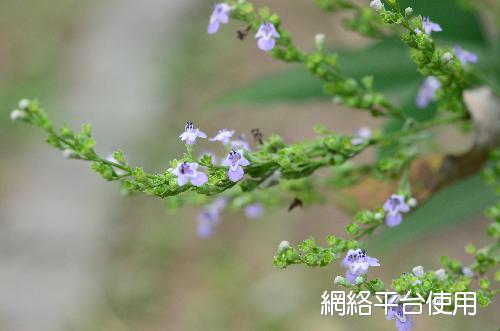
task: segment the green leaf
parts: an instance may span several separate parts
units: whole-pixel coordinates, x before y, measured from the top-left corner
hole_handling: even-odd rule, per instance
[[[345,75],[367,82],[366,76],[373,76],[375,88],[383,90],[396,97],[400,97],[409,84],[416,84],[420,77],[409,57],[407,48],[399,41],[384,41],[372,46],[359,50],[339,50],[339,65]],[[312,76],[304,67],[298,65],[290,70],[266,76],[240,89],[234,90],[212,102],[211,106],[228,106],[235,103],[264,104],[276,102],[301,102],[322,99],[328,99],[332,97],[323,92],[323,81]]]

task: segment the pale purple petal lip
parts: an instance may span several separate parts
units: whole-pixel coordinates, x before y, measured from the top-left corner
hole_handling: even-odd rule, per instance
[[[268,52],[272,50],[275,46],[276,43],[274,39],[266,39],[262,38],[258,40],[258,45],[259,49],[264,50],[262,51]]]
[[[191,181],[192,185],[197,186],[201,186],[207,182],[208,180],[208,179],[207,175],[201,172],[198,172],[197,176],[192,178]]]
[[[242,179],[244,175],[244,172],[242,168],[240,167],[238,167],[234,170],[229,170],[228,172],[228,176],[231,181],[236,182]]]

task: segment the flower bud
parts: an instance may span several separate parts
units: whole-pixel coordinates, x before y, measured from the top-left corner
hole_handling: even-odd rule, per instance
[[[27,115],[25,111],[17,109],[16,109],[11,112],[10,117],[12,121],[18,121],[23,119],[26,118]]]
[[[421,266],[417,266],[412,269],[413,274],[417,277],[422,277],[424,274],[424,268]]]
[[[290,247],[290,242],[285,240],[281,242],[278,247],[278,252],[280,252]]]
[[[378,11],[382,10],[383,9],[383,5],[381,1],[379,0],[374,0],[370,2],[370,7],[375,10]]]
[[[439,269],[434,272],[437,277],[440,281],[443,281],[446,277],[446,271],[442,268],[440,269]]]
[[[416,199],[412,197],[413,198],[410,198],[407,202],[408,205],[413,208],[417,205],[417,201]]]
[[[473,270],[472,272],[471,268],[467,267],[462,267],[462,269],[461,270],[464,275],[468,277],[473,277],[474,275]]]
[[[374,219],[377,220],[381,220],[383,217],[382,213],[375,213],[374,215]]]
[[[451,52],[447,52],[442,55],[442,61],[446,63],[447,63],[453,59],[453,54],[449,53]]]
[[[363,283],[364,279],[363,277],[359,276],[357,278],[356,276],[355,282],[356,284],[360,284]]]
[[[407,17],[412,15],[413,13],[413,8],[411,7],[407,7],[405,10],[405,16],[407,16]]]
[[[19,109],[23,110],[27,110],[28,109],[30,104],[30,100],[28,99],[24,99],[20,100],[18,105]]]
[[[323,34],[316,34],[315,39],[314,38],[315,42],[316,48],[321,51],[324,50],[325,42],[325,35]]]
[[[62,152],[63,157],[66,158],[74,158],[76,156],[76,152],[74,150],[70,149],[64,149]]]
[[[336,276],[334,282],[335,285],[339,285],[343,284],[347,282],[346,278],[341,276]]]

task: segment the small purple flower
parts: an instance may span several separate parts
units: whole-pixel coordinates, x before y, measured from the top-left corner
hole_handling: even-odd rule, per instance
[[[371,137],[372,136],[372,132],[370,128],[366,127],[360,127],[356,132],[354,136],[351,140],[351,144],[354,145],[358,145],[363,144],[368,141]]]
[[[411,316],[407,316],[404,312],[402,303],[401,305],[400,303],[397,307],[390,307],[388,310],[387,317],[386,315],[387,320],[396,320],[396,327],[398,331],[411,331],[413,327],[413,320]]]
[[[194,128],[194,126],[192,122],[187,122],[185,126],[185,131],[180,135],[181,141],[185,141],[187,145],[191,145],[195,143],[197,138],[207,138],[207,135],[203,132],[198,129],[199,128]]]
[[[208,27],[208,33],[210,34],[214,34],[218,31],[220,23],[221,24],[227,24],[229,21],[229,15],[232,10],[231,6],[225,3],[219,3],[214,6],[214,9],[211,15]]]
[[[233,150],[229,153],[226,159],[223,163],[224,166],[229,166],[230,168],[228,172],[228,176],[231,181],[236,182],[243,178],[244,172],[242,166],[247,166],[251,163],[243,156],[243,152],[235,149],[231,149]]]
[[[245,150],[246,151],[251,152],[251,149],[249,144],[244,134],[237,136],[237,138],[231,141],[231,145],[233,149],[241,150]]]
[[[269,22],[263,22],[260,27],[258,31],[255,36],[256,39],[258,39],[258,45],[259,49],[267,52],[271,50],[275,47],[277,38],[280,38],[280,35],[273,24]]]
[[[462,267],[461,270],[464,275],[471,278],[474,276],[473,270],[472,272],[471,268],[467,267]]]
[[[356,277],[364,275],[368,272],[368,267],[380,266],[378,259],[367,256],[364,250],[358,249],[354,250],[350,249],[347,253],[341,264],[344,268],[348,269],[346,272],[346,279],[352,284],[356,284]]]
[[[441,84],[439,80],[434,76],[430,76],[425,79],[418,92],[416,99],[416,104],[418,108],[423,108],[428,107],[429,103],[436,100],[436,92],[441,88]]]
[[[244,212],[247,218],[251,219],[255,219],[261,216],[263,212],[263,207],[261,203],[255,203],[247,205],[244,209]]]
[[[183,162],[178,165],[176,169],[170,170],[174,175],[178,177],[178,186],[184,186],[189,182],[195,186],[201,186],[207,182],[208,178],[206,174],[202,172],[197,170],[199,165],[196,163],[191,163]]]
[[[208,140],[213,141],[219,141],[223,143],[224,144],[228,144],[230,141],[230,139],[233,135],[235,131],[230,131],[226,129],[221,129],[223,130],[219,130],[216,136]]]
[[[206,238],[212,236],[214,231],[214,227],[220,222],[220,215],[222,211],[227,205],[227,198],[218,198],[208,205],[204,207],[198,215],[197,222],[198,220],[197,231],[199,237]]]
[[[411,208],[405,203],[404,196],[400,195],[396,195],[394,194],[386,201],[383,207],[386,212],[386,224],[390,227],[394,227],[400,225],[402,221],[402,213],[407,213]]]
[[[457,57],[463,65],[467,65],[469,63],[477,63],[478,59],[478,57],[476,54],[463,49],[461,46],[457,45],[456,44],[453,48],[453,52],[455,53]]]
[[[431,35],[433,31],[437,32],[441,32],[442,30],[441,26],[438,24],[431,21],[430,21],[429,17],[425,17],[422,22],[422,26],[424,30],[427,35]]]

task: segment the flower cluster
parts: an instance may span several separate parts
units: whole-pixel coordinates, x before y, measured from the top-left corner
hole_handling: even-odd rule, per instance
[[[258,48],[266,52],[272,51],[276,45],[276,39],[280,39],[280,35],[276,28],[274,24],[268,21],[264,21],[260,26],[256,34],[255,35],[255,39],[257,39],[257,44]],[[215,5],[209,21],[208,30],[208,34],[214,34],[218,31],[220,24],[226,24],[229,22],[230,14],[234,8],[226,3],[220,3]],[[241,40],[246,33],[239,32],[243,34],[242,35]]]

